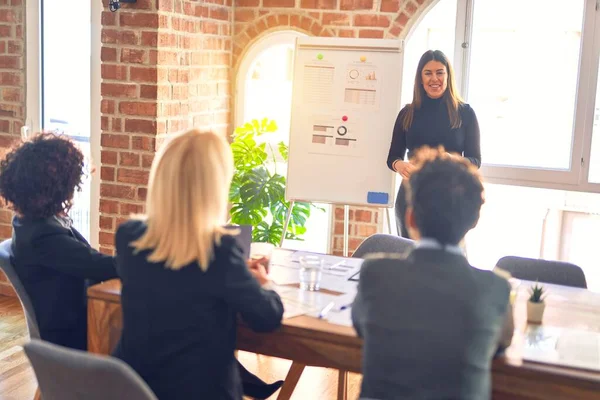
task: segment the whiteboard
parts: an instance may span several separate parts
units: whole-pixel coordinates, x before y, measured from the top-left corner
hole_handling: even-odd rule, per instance
[[[297,37],[294,65],[291,122],[286,192],[286,200],[319,202],[363,206],[391,207],[394,203],[396,174],[389,170],[386,164],[393,128],[399,109],[403,55],[403,42],[399,40]]]

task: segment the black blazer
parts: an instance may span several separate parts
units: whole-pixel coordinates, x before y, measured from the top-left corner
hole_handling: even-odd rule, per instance
[[[364,338],[362,367],[363,375],[361,397],[385,400],[416,399],[447,399],[478,400],[489,399],[491,392],[491,361],[499,346],[504,346],[502,335],[508,330],[509,339],[512,335],[512,316],[509,300],[510,284],[492,272],[473,268],[463,256],[436,249],[416,248],[407,257],[387,255],[366,259],[361,268],[357,295],[352,308],[353,324],[358,334]]]
[[[123,329],[121,339],[114,353],[137,371],[161,400],[200,399],[242,399],[242,387],[234,354],[237,328],[237,313],[255,331],[269,332],[280,326],[284,307],[276,292],[263,289],[250,273],[242,254],[242,250],[233,236],[223,236],[220,246],[216,246],[213,260],[205,273],[195,262],[178,270],[172,270],[165,267],[164,263],[151,263],[146,260],[150,251],[135,253],[129,243],[141,237],[147,226],[143,221],[132,220],[120,225],[116,235],[117,259],[117,271],[123,282],[121,297],[123,316]]]
[[[13,217],[13,229],[12,246],[13,256],[11,260],[17,274],[31,300],[39,327],[42,340],[72,348],[85,350],[87,346],[87,302],[86,289],[88,284],[117,277],[114,257],[99,253],[90,246],[80,233],[59,218],[33,219]],[[95,282],[86,282],[86,278]]]

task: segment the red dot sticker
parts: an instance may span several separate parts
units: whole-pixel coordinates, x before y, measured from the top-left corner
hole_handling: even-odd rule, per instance
[[[347,116],[343,116],[342,119],[343,121],[347,121],[348,119],[348,117]]]

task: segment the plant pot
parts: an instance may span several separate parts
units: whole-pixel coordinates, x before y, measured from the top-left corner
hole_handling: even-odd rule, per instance
[[[537,324],[541,324],[545,308],[545,302],[536,303],[529,301],[527,303],[527,318],[528,322]]]

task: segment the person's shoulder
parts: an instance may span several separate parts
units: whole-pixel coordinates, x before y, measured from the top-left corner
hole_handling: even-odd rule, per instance
[[[506,278],[492,271],[487,270],[483,270],[472,267],[472,273],[475,278],[481,286],[486,288],[491,294],[499,296],[503,298],[509,296],[511,288],[510,284]]]
[[[361,266],[361,270],[360,275],[362,281],[363,277],[373,276],[388,275],[390,270],[397,270],[403,266],[408,265],[411,261],[406,257],[409,253],[408,251],[402,254],[384,253],[386,252],[377,253],[372,253],[367,255]]]
[[[474,115],[475,113],[473,109],[469,103],[467,103],[461,102],[463,103],[459,103],[459,112],[464,115]]]
[[[141,219],[131,219],[120,224],[117,229],[115,237],[115,242],[119,243],[125,240],[129,242],[137,239],[143,235],[147,228],[147,225],[145,221]]]

